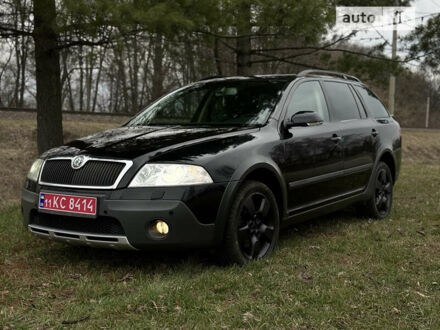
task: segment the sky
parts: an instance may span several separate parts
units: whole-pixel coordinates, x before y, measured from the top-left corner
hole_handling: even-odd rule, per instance
[[[373,29],[358,32],[356,36],[350,40],[354,43],[358,43],[367,46],[371,46],[383,43],[384,41],[388,42],[386,46],[384,51],[386,55],[391,56],[392,31],[380,31],[378,32]],[[436,13],[440,13],[440,0],[416,0],[412,2],[412,6],[415,7],[416,17],[416,25],[428,22],[427,21],[430,17],[426,17],[422,18],[420,17]],[[398,37],[403,37],[411,31],[398,31]],[[397,52],[399,56],[404,56],[407,54],[401,50]],[[414,62],[410,64],[415,67],[419,64]],[[398,43],[398,50],[399,48],[399,41]]]

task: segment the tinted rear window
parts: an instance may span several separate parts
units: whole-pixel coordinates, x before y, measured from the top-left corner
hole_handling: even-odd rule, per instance
[[[380,100],[369,90],[363,87],[358,86],[354,86],[355,88],[361,96],[367,108],[370,112],[375,118],[385,117],[389,117],[389,115],[387,111]]]
[[[360,116],[356,102],[352,93],[350,90],[348,85],[344,83],[334,82],[329,82],[324,82],[326,91],[329,99],[332,105],[331,111],[333,120],[338,121],[354,119],[360,119]]]

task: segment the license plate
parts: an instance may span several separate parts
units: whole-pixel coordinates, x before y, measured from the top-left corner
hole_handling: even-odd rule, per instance
[[[67,195],[61,194],[45,193],[41,192],[40,195],[39,209],[43,210],[47,210],[63,212],[83,214],[92,215],[96,215],[97,203],[97,197],[90,197]]]

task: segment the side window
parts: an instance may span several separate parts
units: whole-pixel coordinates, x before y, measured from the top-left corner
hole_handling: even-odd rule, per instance
[[[354,91],[354,86],[351,86],[350,88],[353,93],[354,97],[355,97],[356,103],[360,112],[361,118],[363,119],[367,118],[367,113],[365,108],[362,102],[361,101],[360,97],[357,92]]]
[[[318,113],[325,122],[329,121],[329,116],[327,107],[325,99],[319,82],[315,81],[311,81],[303,83],[296,88],[293,94],[288,107],[287,114],[288,118],[290,118],[296,113],[302,111],[313,111]]]
[[[390,116],[380,100],[369,90],[363,87],[358,86],[354,86],[355,88],[361,96],[368,110],[372,113],[375,118],[388,117]]]
[[[349,87],[346,83],[332,82],[327,81],[324,82],[326,91],[327,94],[332,106],[332,118],[336,121],[348,120],[353,119],[360,119],[360,114],[356,102],[352,93]]]

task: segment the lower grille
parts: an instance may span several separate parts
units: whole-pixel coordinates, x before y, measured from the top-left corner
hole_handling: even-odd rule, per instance
[[[125,232],[119,221],[115,218],[109,217],[85,218],[50,214],[34,212],[31,217],[30,224],[61,230],[85,233],[108,235],[118,235],[125,236]]]

